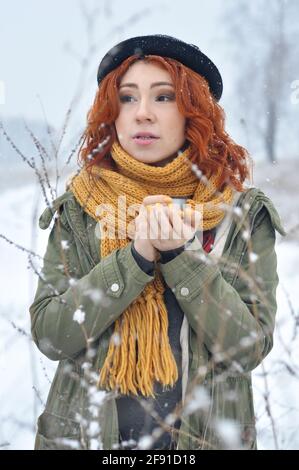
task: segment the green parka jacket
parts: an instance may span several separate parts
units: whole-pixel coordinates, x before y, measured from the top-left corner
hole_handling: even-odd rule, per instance
[[[194,251],[186,250],[167,263],[155,263],[163,276],[165,285],[172,289],[183,312],[187,327],[187,359],[184,408],[177,449],[219,449],[237,446],[229,443],[218,424],[232,424],[240,437],[241,448],[256,449],[256,433],[251,380],[251,371],[257,367],[272,348],[276,308],[276,291],[278,280],[275,247],[275,230],[285,235],[279,216],[270,199],[258,188],[249,188],[239,197],[232,213],[220,259],[216,261],[198,245]],[[96,378],[106,356],[115,321],[153,278],[140,268],[132,255],[131,242],[123,248],[114,251],[104,259],[100,259],[96,222],[79,205],[69,190],[55,200],[52,206],[44,211],[39,220],[40,229],[48,228],[54,216],[54,220],[35,297],[30,309],[33,339],[40,351],[53,361],[59,361],[44,410],[38,419],[35,449],[114,449],[119,443],[118,422],[115,392],[105,393],[96,389]]]

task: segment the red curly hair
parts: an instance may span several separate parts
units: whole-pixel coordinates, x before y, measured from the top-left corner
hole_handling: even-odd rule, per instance
[[[137,55],[133,55],[128,58],[118,67],[107,75],[100,84],[92,106],[87,115],[88,124],[83,135],[83,141],[79,150],[78,163],[90,170],[93,165],[97,165],[114,170],[115,165],[110,153],[111,146],[117,140],[117,136],[114,123],[119,113],[119,101],[118,90],[122,78],[130,66],[138,60],[143,60],[148,63],[152,63],[167,70],[171,76],[175,89],[176,100],[179,111],[186,119],[186,138],[191,147],[190,161],[198,166],[204,175],[208,178],[221,167],[222,175],[218,183],[218,190],[221,190],[224,184],[230,184],[240,191],[244,191],[242,183],[250,175],[249,164],[250,157],[247,150],[233,141],[225,130],[225,113],[223,109],[217,102],[211,93],[206,79],[176,60],[154,55],[148,55],[141,58]]]

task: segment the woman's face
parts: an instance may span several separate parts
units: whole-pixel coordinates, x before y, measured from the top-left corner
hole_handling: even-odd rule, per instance
[[[139,161],[148,164],[159,166],[163,166],[177,156],[177,152],[183,145],[185,141],[185,117],[179,112],[176,102],[174,87],[169,72],[153,64],[139,61],[133,64],[122,77],[119,88],[120,111],[115,123],[118,140],[123,149]],[[134,137],[140,132],[148,132],[154,134],[157,138],[146,140]],[[163,85],[158,83],[163,81]]]

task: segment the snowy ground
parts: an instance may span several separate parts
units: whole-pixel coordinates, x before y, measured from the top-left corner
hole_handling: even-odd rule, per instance
[[[0,257],[1,261],[0,280],[1,290],[0,329],[1,338],[0,361],[1,386],[0,393],[1,410],[0,415],[0,449],[32,449],[34,444],[35,425],[38,416],[42,410],[57,363],[48,360],[38,352],[30,337],[30,321],[28,307],[32,302],[36,285],[36,277],[28,267],[27,255],[19,249],[0,239]],[[258,444],[260,449],[272,449],[277,445],[279,449],[299,449],[298,338],[294,339],[295,322],[292,316],[299,313],[299,301],[297,295],[299,280],[299,235],[297,230],[294,235],[282,239],[278,236],[277,243],[278,265],[279,276],[277,325],[274,348],[261,366],[254,371],[254,384],[255,406],[258,419]],[[0,205],[0,233],[18,244],[43,255],[49,231],[37,230],[37,222],[32,222],[35,213],[39,215],[45,205],[41,198],[40,189],[28,172],[24,173],[20,172],[17,178],[6,177],[1,170],[0,179],[1,196]],[[264,164],[256,167],[254,183],[262,188],[274,201],[282,217],[285,227],[289,230],[298,223],[298,178],[299,162],[289,161],[274,167]],[[266,384],[270,392],[270,410],[274,418],[274,428],[265,410],[264,396],[265,392],[265,370],[267,374]],[[297,367],[297,377],[287,370],[284,362],[293,368]]]

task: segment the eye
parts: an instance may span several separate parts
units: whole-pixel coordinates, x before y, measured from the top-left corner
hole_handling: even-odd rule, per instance
[[[120,96],[120,101],[123,102],[127,102],[128,101],[127,98],[134,98],[132,96],[126,95],[122,95],[124,96]]]
[[[129,102],[131,98],[134,99],[134,97],[129,95],[122,95],[121,97],[120,95],[120,100],[122,103]],[[166,99],[171,101],[174,100],[175,96],[173,94],[171,95],[160,95],[156,98],[160,101],[161,101],[160,98],[166,98]],[[164,99],[163,101],[165,101]]]
[[[162,98],[160,97],[165,98],[167,98],[169,100],[173,100],[174,99],[174,95],[161,95],[157,98]]]

